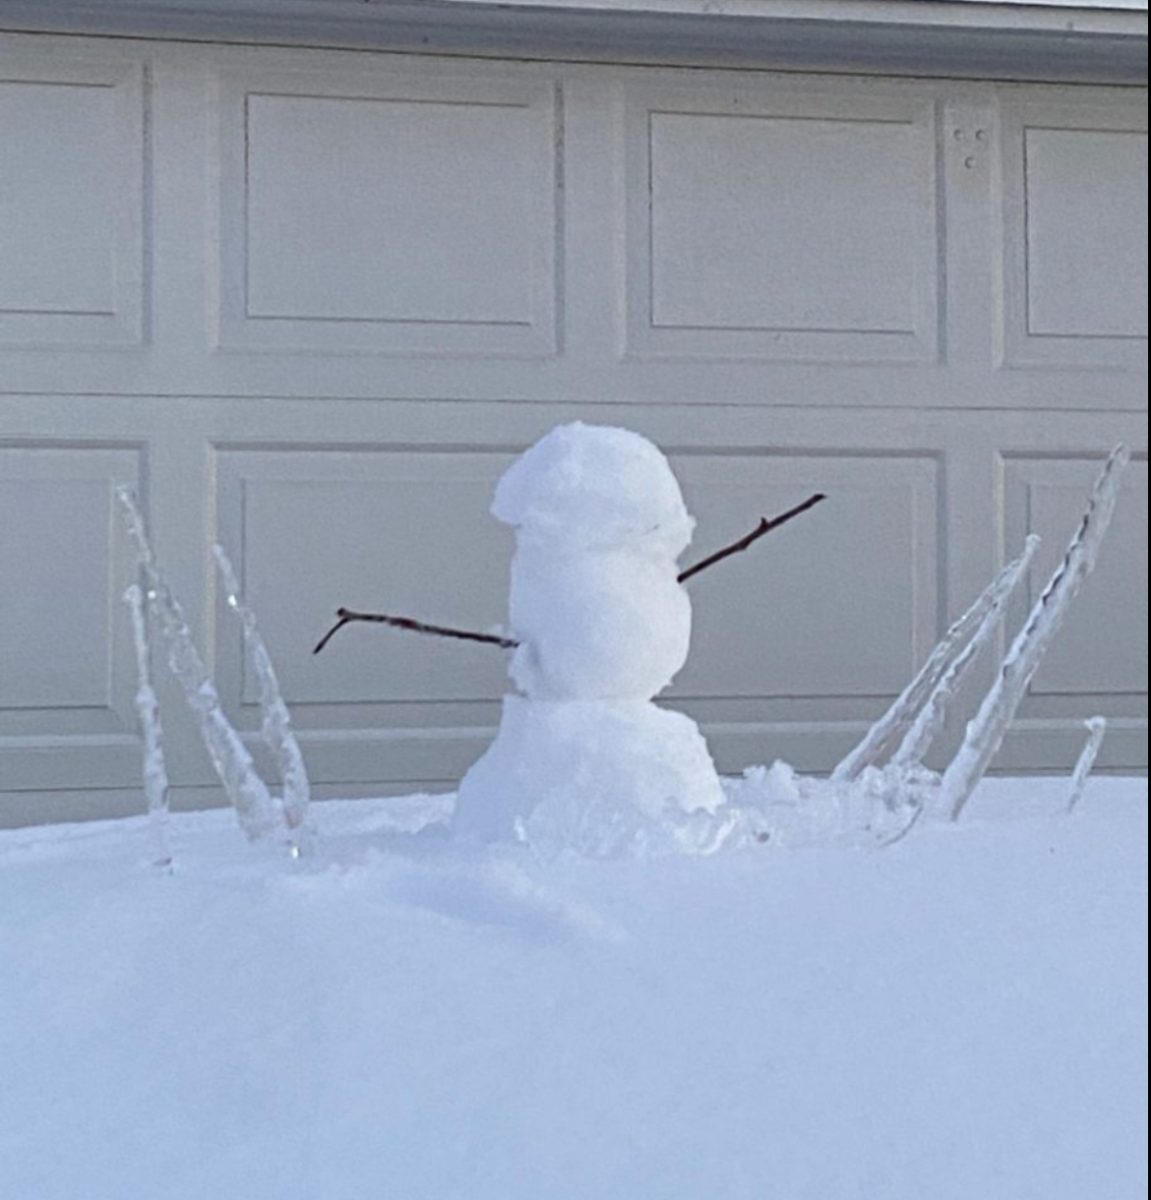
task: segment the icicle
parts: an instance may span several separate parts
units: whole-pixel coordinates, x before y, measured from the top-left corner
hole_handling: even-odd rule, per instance
[[[136,544],[139,562],[146,580],[148,605],[158,621],[167,646],[169,666],[182,687],[189,705],[199,722],[202,737],[221,782],[248,837],[254,841],[266,836],[280,826],[280,816],[275,803],[256,771],[251,757],[237,732],[224,714],[217,690],[201,658],[181,609],[156,561],[134,493],[129,487],[119,487],[117,495],[128,516],[129,529]]]
[[[1119,483],[1131,454],[1122,444],[1112,452],[1093,490],[1088,508],[1064,557],[1015,640],[975,718],[969,723],[963,744],[942,777],[940,802],[956,821],[998,749],[1027,688],[1081,586],[1096,564],[1099,549],[1112,520],[1119,492]]]
[[[935,685],[892,759],[892,766],[901,769],[920,764],[938,735],[946,718],[947,707],[971,665],[984,647],[994,638],[1007,612],[1007,602],[1025,576],[1042,539],[1036,535],[1030,535],[1026,540],[1023,554],[1000,573],[993,585],[989,604],[977,629],[965,646],[952,661]]]
[[[163,737],[157,698],[151,681],[150,666],[150,650],[143,592],[138,585],[131,585],[123,595],[131,616],[138,682],[135,703],[139,719],[143,749],[143,778],[152,847],[153,866],[169,871],[173,861],[169,840],[169,784],[163,747]]]
[[[1096,760],[1107,730],[1107,720],[1100,715],[1085,721],[1085,727],[1090,732],[1072,774],[1066,811],[1070,813],[1076,808],[1084,793],[1088,778]]]
[[[882,717],[872,726],[862,740],[837,766],[831,774],[831,781],[841,783],[857,779],[868,766],[878,766],[894,740],[905,736],[953,663],[990,613],[1004,604],[1019,577],[1015,574],[1018,563],[1012,563],[1003,570],[970,607],[952,625],[917,674]]]
[[[234,569],[221,545],[215,543],[213,551],[223,584],[228,605],[239,617],[242,623],[245,642],[259,682],[259,702],[262,715],[261,734],[275,760],[283,785],[282,808],[285,823],[290,830],[299,830],[304,826],[310,797],[310,785],[303,757],[291,724],[290,713],[284,700],[277,676],[253,611],[244,602]]]

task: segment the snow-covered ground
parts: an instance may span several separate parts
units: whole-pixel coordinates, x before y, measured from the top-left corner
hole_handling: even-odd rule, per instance
[[[1146,781],[1095,779],[1074,814],[1062,815],[1066,780],[986,781],[958,827],[927,823],[887,850],[831,845],[637,861],[534,860],[526,848],[465,848],[434,822],[444,802],[420,800],[315,804],[313,854],[298,862],[242,839],[229,812],[173,818],[174,875],[146,866],[150,845],[142,819],[0,834],[0,1195],[7,1200],[937,1200],[1133,1200],[1146,1194]]]

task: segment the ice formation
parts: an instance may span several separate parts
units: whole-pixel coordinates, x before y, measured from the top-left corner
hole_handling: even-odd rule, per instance
[[[128,608],[131,620],[138,681],[135,702],[141,733],[143,780],[149,821],[153,865],[161,869],[169,869],[173,862],[169,836],[169,785],[158,699],[151,679],[151,659],[145,595],[137,583],[126,588],[123,599]]]
[[[511,632],[519,643],[509,670],[521,694],[507,697],[496,741],[460,784],[456,830],[488,840],[532,837],[532,825],[569,829],[598,827],[617,842],[623,828],[639,829],[668,815],[716,811],[723,803],[722,787],[702,735],[690,719],[652,703],[685,665],[691,638],[691,603],[678,577],[677,559],[690,542],[694,526],[666,457],[650,442],[631,431],[576,423],[553,430],[513,464],[498,486],[492,512],[517,532],[509,601]]]
[[[203,661],[183,611],[155,555],[135,493],[127,486],[116,489],[135,546],[138,565],[146,587],[141,595],[129,592],[142,694],[148,682],[147,665],[150,658],[149,628],[141,601],[146,598],[148,612],[158,625],[166,648],[169,667],[197,721],[203,743],[246,836],[253,841],[282,836],[293,856],[298,856],[305,842],[309,785],[305,767],[271,661],[251,611],[243,603],[232,566],[220,546],[213,547],[230,608],[240,617],[260,682],[259,702],[263,718],[262,735],[283,774],[283,795],[274,796],[260,776],[241,735],[226,716],[214,681]],[[156,796],[163,767],[158,718],[145,693],[137,699],[144,743],[146,793],[157,824],[164,818]]]

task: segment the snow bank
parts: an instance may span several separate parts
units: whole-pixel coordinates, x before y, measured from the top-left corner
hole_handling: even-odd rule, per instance
[[[174,876],[153,872],[145,820],[0,834],[0,1194],[7,1200],[955,1200],[1133,1200],[1146,1194],[1146,783],[1096,779],[1068,818],[1065,780],[985,782],[960,826],[927,825],[882,853],[828,845],[638,863],[559,859],[543,869],[524,849],[470,850],[448,840],[438,822],[418,836],[396,833],[445,816],[443,802],[415,800],[314,805],[317,844],[310,863],[291,863],[242,843],[225,812],[173,818]]]

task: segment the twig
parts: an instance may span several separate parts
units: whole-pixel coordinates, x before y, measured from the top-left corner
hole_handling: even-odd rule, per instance
[[[314,647],[313,654],[321,652],[335,635],[347,625],[359,622],[375,623],[419,634],[492,645],[504,649],[517,649],[521,643],[516,639],[430,624],[415,619],[380,613],[360,612],[340,607],[336,613],[337,621]],[[817,493],[792,509],[772,519],[763,519],[758,527],[745,537],[687,569],[678,576],[678,582],[682,584],[730,557],[745,551],[767,534],[805,512],[826,498],[824,494]]]
[[[317,654],[324,649],[333,636],[348,624],[359,622],[375,623],[420,634],[493,645],[503,649],[516,649],[520,643],[514,639],[493,635],[428,624],[414,619],[379,613],[369,613],[340,608],[336,613],[338,620],[313,649],[313,653]]]
[[[731,557],[747,550],[764,536],[812,508],[826,498],[825,494],[816,493],[802,503],[782,514],[771,519],[763,519],[760,524],[752,533],[685,570],[679,575],[678,580],[682,585],[704,571]]]

